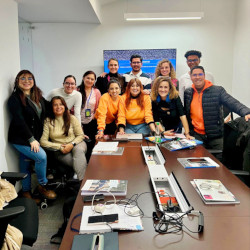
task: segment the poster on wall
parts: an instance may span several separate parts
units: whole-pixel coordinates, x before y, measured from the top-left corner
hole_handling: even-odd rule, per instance
[[[104,71],[108,73],[109,72],[108,65],[108,60],[111,58],[116,58],[119,62],[119,71],[118,71],[121,75],[127,72],[131,72],[130,59],[131,55],[136,54],[142,56],[143,60],[142,70],[143,72],[148,74],[153,80],[154,77],[155,69],[159,61],[163,59],[167,59],[171,62],[174,67],[175,71],[176,69],[176,49],[141,49],[137,50],[105,50],[103,51],[104,63]]]

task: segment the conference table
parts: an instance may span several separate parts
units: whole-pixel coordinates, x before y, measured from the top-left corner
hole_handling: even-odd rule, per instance
[[[161,146],[161,151],[165,158],[165,167],[168,173],[174,173],[190,204],[197,210],[201,211],[204,216],[204,229],[202,233],[190,233],[184,227],[182,232],[177,234],[159,234],[154,230],[152,216],[152,212],[156,210],[156,200],[153,190],[148,169],[143,156],[141,145],[147,146],[148,145],[152,146],[155,144],[142,141],[119,142],[119,147],[124,147],[123,155],[92,155],[83,180],[81,185],[82,187],[87,179],[119,179],[128,180],[127,199],[134,194],[138,194],[148,192],[140,197],[138,201],[140,207],[144,213],[142,220],[144,231],[137,232],[127,231],[119,231],[119,250],[127,249],[131,250],[136,249],[197,249],[229,249],[250,250],[250,189],[234,175],[202,146],[198,146],[193,149],[187,149],[171,152]],[[240,200],[240,204],[234,205],[205,205],[190,182],[194,179],[218,179]],[[79,192],[75,203],[61,244],[59,249],[71,249],[74,236],[76,232],[71,231],[70,226],[72,220],[75,215],[81,212],[84,205],[90,205],[90,203],[84,203],[79,190]],[[218,163],[221,167],[215,168],[185,169],[177,160],[177,158],[194,157],[200,157],[202,156],[208,156]],[[198,226],[196,221],[186,218],[184,222],[191,230],[196,231]],[[78,229],[80,228],[81,216],[74,220],[73,227]]]

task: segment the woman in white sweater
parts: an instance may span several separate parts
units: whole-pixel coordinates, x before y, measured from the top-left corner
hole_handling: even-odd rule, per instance
[[[56,150],[55,155],[59,161],[66,165],[72,167],[76,173],[79,180],[83,179],[87,164],[85,154],[87,150],[86,144],[83,140],[84,138],[84,134],[81,125],[75,116],[70,115],[68,108],[64,99],[60,96],[56,96],[52,98],[51,103],[53,112],[51,113],[50,117],[46,119],[44,125],[43,134],[40,140],[41,146],[47,148],[52,148]]]

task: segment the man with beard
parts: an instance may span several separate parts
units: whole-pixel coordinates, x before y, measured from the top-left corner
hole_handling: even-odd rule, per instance
[[[125,82],[126,86],[127,84],[131,79],[138,78],[141,82],[143,86],[144,90],[143,89],[144,94],[148,94],[149,95],[151,91],[151,80],[149,76],[147,74],[143,73],[141,69],[142,65],[142,57],[139,55],[132,55],[130,59],[130,64],[132,68],[132,72],[128,72],[123,75],[125,78]]]

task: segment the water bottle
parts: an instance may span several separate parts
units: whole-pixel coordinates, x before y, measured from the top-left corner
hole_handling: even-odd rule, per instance
[[[161,135],[159,125],[161,124],[158,122],[155,123],[156,125],[155,139],[155,143],[161,143]]]

